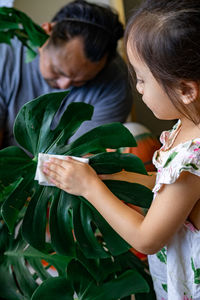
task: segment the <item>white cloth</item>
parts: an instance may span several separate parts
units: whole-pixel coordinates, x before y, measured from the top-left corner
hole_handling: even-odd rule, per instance
[[[63,159],[65,160],[67,156],[65,155],[59,155],[49,154],[39,153],[38,157],[38,161],[37,166],[35,177],[34,179],[37,180],[40,185],[51,186],[56,186],[51,182],[49,181],[47,177],[43,172],[43,163],[49,161],[50,158],[54,157],[59,159]],[[82,158],[73,156],[69,156],[76,160],[81,162],[88,163],[89,159],[87,158]]]

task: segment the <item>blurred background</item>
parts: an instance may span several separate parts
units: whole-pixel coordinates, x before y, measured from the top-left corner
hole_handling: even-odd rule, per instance
[[[50,21],[56,12],[63,6],[69,2],[72,2],[69,0],[33,0],[35,1],[27,0],[0,0],[0,6],[13,6],[29,15],[35,22],[41,25],[43,22]],[[143,103],[140,97],[134,88],[133,91],[133,97],[134,101],[133,108],[128,121],[132,121],[140,123],[148,127],[153,134],[158,137],[162,131],[171,128],[174,122],[170,121],[165,121],[157,120],[151,112]],[[113,7],[118,12],[120,19],[125,26],[129,17],[134,9],[139,5],[142,0],[97,0],[88,0],[88,2],[91,2],[104,5],[109,5]],[[125,56],[123,45],[123,40],[119,45],[119,51],[124,58]]]

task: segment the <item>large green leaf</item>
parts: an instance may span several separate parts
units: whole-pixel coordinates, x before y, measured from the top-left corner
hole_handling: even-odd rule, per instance
[[[114,277],[116,273],[118,273],[123,269],[120,264],[115,260],[113,256],[110,256],[106,258],[96,258],[94,259],[86,258],[83,253],[79,246],[77,246],[76,253],[76,258],[92,277],[96,282],[102,283],[106,281],[106,278]]]
[[[54,253],[45,254],[27,245],[27,243],[22,239],[20,233],[15,240],[14,236],[10,236],[10,241],[13,240],[8,247],[7,251],[4,252],[4,260],[2,264],[0,264],[0,283],[1,281],[0,290],[0,299],[30,299],[32,295],[38,286],[38,278],[44,282],[53,276],[47,271],[42,259],[49,263],[49,268],[53,266],[57,271],[60,276],[64,276],[66,268],[71,259],[65,256],[61,256]]]
[[[28,155],[21,149],[17,147],[13,146],[11,146],[0,151],[0,183],[1,183],[0,187],[0,191],[2,192],[4,188],[4,187],[18,179],[20,177],[26,177],[30,176],[30,170],[27,168],[35,167],[35,169],[31,172],[34,176],[34,174],[36,167],[36,163],[32,161]]]
[[[13,275],[12,277],[12,273],[11,266],[6,266],[2,264],[0,266],[0,297],[1,299],[12,300],[25,300],[25,299],[21,293],[19,293],[19,291],[16,285],[15,279]]]
[[[109,300],[114,300],[125,297],[134,293],[147,292],[150,290],[146,282],[140,274],[135,270],[130,270],[126,271],[105,283],[97,284],[96,283],[89,274],[83,267],[81,264],[73,260],[68,267],[68,276],[72,283],[73,287],[77,294],[79,299],[86,300],[100,300],[104,299]]]
[[[28,207],[28,210],[25,215],[23,221],[22,228],[22,232],[25,239],[34,247],[40,250],[47,251],[46,239],[47,217],[47,213],[48,203],[50,200],[52,195],[48,191],[53,188],[43,187],[39,186],[36,191],[32,198]]]
[[[153,194],[151,190],[144,186],[136,183],[131,183],[123,181],[111,180],[105,180],[104,182],[107,186],[119,199],[123,200],[127,203],[130,203],[137,206],[145,208],[149,208],[151,204],[153,198]]]
[[[18,217],[19,212],[26,203],[27,199],[31,195],[33,184],[33,179],[34,173],[36,169],[36,163],[30,159],[30,158],[22,149],[12,146],[14,147],[9,147],[0,151],[0,201],[4,201],[1,209],[1,213],[11,232],[13,231],[15,223]],[[23,179],[26,178],[26,180]]]
[[[92,258],[98,257],[105,258],[110,256],[110,254],[114,255],[118,255],[127,251],[130,247],[110,226],[100,214],[93,208],[91,208],[91,212],[89,215],[87,206],[81,203],[80,216],[80,222],[74,221],[74,231],[78,242],[82,245],[81,248],[84,253],[86,257],[94,257]],[[85,235],[85,243],[82,242]],[[82,226],[82,231],[81,228],[81,224]]]
[[[24,13],[14,8],[0,7],[0,16],[1,20],[0,27],[0,43],[5,43],[10,44],[11,38],[17,37],[27,48],[27,62],[31,61],[37,54],[37,47],[41,47],[49,37],[45,32],[39,25],[32,21],[30,17],[29,17]]]
[[[50,278],[45,281],[34,293],[31,299],[32,300],[53,300],[57,299],[62,300],[72,300],[74,292],[70,284],[69,280],[63,277],[58,277],[54,278]]]
[[[112,173],[124,170],[147,174],[142,162],[136,157],[132,155],[124,155],[117,153],[106,153],[106,148],[133,147],[136,143],[131,133],[120,123],[107,124],[94,129],[84,135],[72,143],[67,145],[68,140],[76,131],[83,121],[92,119],[93,107],[83,103],[74,103],[68,107],[57,127],[52,130],[51,125],[56,112],[67,93],[61,92],[42,96],[26,104],[19,113],[15,121],[14,134],[17,141],[31,156],[18,147],[11,147],[0,151],[0,283],[0,298],[6,300],[74,299],[76,293],[80,299],[95,300],[124,298],[135,292],[137,299],[154,299],[152,284],[150,277],[145,271],[146,266],[128,251],[130,246],[118,236],[102,217],[84,198],[70,195],[53,187],[41,187],[34,180],[37,158],[39,152],[82,156],[88,153],[99,153],[90,157],[90,165],[99,173]],[[48,38],[47,34],[25,14],[13,8],[0,7],[0,42],[10,44],[12,38],[17,37],[27,48],[27,61],[32,60],[37,54],[37,47],[41,47]],[[144,187],[124,182],[105,181],[106,185],[123,201],[145,207],[149,207],[152,197],[152,193]],[[53,278],[50,271],[53,266],[58,274]],[[50,236],[46,235],[48,224],[50,228]],[[46,268],[43,261],[49,264]],[[42,283],[38,287],[38,279]]]
[[[30,270],[27,266],[27,263],[25,259],[22,255],[18,256],[16,253],[21,249],[25,248],[26,244],[20,237],[20,232],[16,238],[12,235],[10,237],[10,242],[8,248],[8,250],[4,252],[4,260],[0,267],[0,273],[4,271],[4,276],[3,281],[4,285],[0,289],[0,295],[4,300],[3,295],[4,295],[6,299],[29,299],[36,288],[37,288],[38,284],[34,279],[32,274]],[[11,287],[11,294],[6,291],[6,288],[10,285]]]
[[[141,159],[136,156],[132,154],[124,154],[117,152],[108,152],[104,153],[100,153],[91,157],[89,162],[90,164],[95,170],[98,174],[110,174],[119,172],[123,170],[125,170],[131,172],[139,173],[148,175],[147,174],[147,172]]]
[[[89,161],[90,165],[99,173],[111,173],[125,170],[147,174],[141,160],[132,155],[120,154],[116,152],[106,153],[106,148],[117,148],[137,145],[131,133],[120,123],[102,125],[88,132],[70,144],[67,144],[68,140],[75,132],[83,121],[92,119],[93,106],[82,103],[74,103],[69,105],[58,125],[51,130],[52,121],[63,99],[68,94],[61,92],[42,96],[26,104],[19,113],[15,122],[14,132],[16,139],[23,149],[29,152],[30,156],[18,147],[10,147],[0,151],[0,194],[1,214],[11,233],[9,237],[4,234],[0,244],[8,265],[10,264],[15,271],[17,282],[21,289],[21,294],[34,299],[55,296],[60,288],[62,292],[60,297],[72,297],[74,286],[76,292],[82,294],[81,299],[94,299],[95,290],[102,298],[111,288],[115,290],[109,300],[126,296],[133,292],[147,292],[147,281],[143,269],[133,269],[130,273],[128,268],[115,259],[120,255],[126,253],[130,247],[109,225],[87,200],[82,197],[73,196],[55,187],[41,186],[34,180],[37,159],[39,152],[82,156],[88,153],[100,153],[90,156]],[[104,181],[115,195],[127,203],[132,203],[144,207],[149,207],[152,199],[152,192],[141,185],[115,181]],[[79,281],[83,284],[81,292],[76,288],[77,284],[70,271],[65,279],[64,277],[69,263],[81,266]],[[46,272],[41,263],[42,258],[57,269],[58,275],[54,280]],[[22,233],[20,247],[13,247],[13,237],[18,227]],[[30,275],[27,269],[27,261],[35,270],[34,276]],[[86,273],[92,281],[89,289],[86,285],[88,280],[83,278]],[[39,277],[43,282],[38,288],[35,279]],[[133,280],[138,284],[131,289],[129,283]],[[13,285],[11,273],[7,278]],[[47,235],[48,224],[50,229],[49,235]],[[119,283],[120,289],[115,288]],[[66,294],[66,287],[70,288]],[[6,268],[8,275],[10,269]]]
[[[74,211],[74,215],[73,222],[74,233],[76,240],[84,254],[87,258],[106,258],[110,256],[109,251],[105,250],[103,245],[99,240],[98,235],[96,235],[98,224],[96,224],[92,210],[84,203],[80,203],[80,206]],[[110,233],[113,231],[110,226]],[[96,225],[97,227],[93,226]],[[117,249],[117,244],[116,247]]]
[[[70,144],[66,145],[63,149],[61,154],[64,154],[77,156],[84,155],[90,153],[95,153],[96,151],[100,152],[104,151],[108,148],[116,149],[120,147],[120,144],[132,147],[136,147],[136,142],[133,137],[129,130],[120,123],[110,123],[112,124],[107,124],[97,127],[86,133]]]
[[[63,99],[69,93],[65,92],[60,92],[58,93],[54,93],[41,96],[34,100],[24,105],[16,119],[14,129],[15,137],[19,144],[29,151],[35,156],[40,152],[47,153],[45,152],[59,154],[58,148],[65,145],[67,141],[76,131],[83,121],[92,119],[93,107],[87,104],[81,103],[73,103],[68,106],[68,108],[63,115],[59,125],[53,130],[51,130],[51,124],[56,113]],[[33,114],[36,110],[38,112]]]
[[[50,211],[50,225],[51,239],[52,245],[56,252],[73,257],[75,256],[75,239],[73,234],[72,217],[72,213],[75,207],[79,206],[79,201],[76,196],[70,195],[66,198],[66,193],[60,191],[59,197],[53,199]]]
[[[34,260],[36,261],[34,262],[38,262],[38,260],[41,264],[41,260],[44,260],[49,263],[49,267],[52,266],[54,266],[58,272],[60,276],[64,276],[65,274],[68,263],[71,261],[71,257],[65,256],[60,255],[54,252],[45,253],[38,250],[30,246],[25,249],[22,249],[22,251],[15,252],[13,255],[18,256],[22,256],[29,260],[27,261]],[[46,275],[46,280],[49,276],[50,275]],[[9,253],[11,252],[7,252],[7,256]],[[35,270],[38,271],[38,268]]]

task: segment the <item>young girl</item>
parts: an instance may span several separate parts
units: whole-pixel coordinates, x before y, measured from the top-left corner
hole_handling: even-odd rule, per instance
[[[149,263],[157,298],[164,300],[200,299],[200,179],[200,0],[184,0],[150,1],[145,2],[129,22],[126,32],[126,42],[128,58],[131,65],[135,72],[137,80],[136,87],[146,105],[150,108],[157,118],[165,120],[179,120],[171,131],[165,132],[161,135],[162,147],[155,154],[153,160],[157,170],[156,181],[154,176],[148,176],[125,172],[99,177],[89,165],[76,161],[69,157],[65,160],[52,159],[51,163],[46,163],[44,167],[44,173],[48,175],[56,186],[70,193],[83,196],[95,207],[116,231],[131,245],[139,251],[149,255]],[[114,196],[101,180],[103,178],[119,179],[143,184],[153,189],[154,199],[146,217],[141,215]]]

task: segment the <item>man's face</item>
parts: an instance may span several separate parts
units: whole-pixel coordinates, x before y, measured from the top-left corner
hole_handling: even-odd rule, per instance
[[[72,86],[78,87],[84,85],[88,81],[92,79],[102,70],[105,65],[107,56],[103,57],[100,61],[96,62],[92,62],[86,57],[84,53],[83,42],[80,36],[72,39],[58,47],[51,46],[47,47],[44,45],[39,49],[40,55],[40,70],[42,75],[49,85],[54,88],[63,89],[67,89]]]

